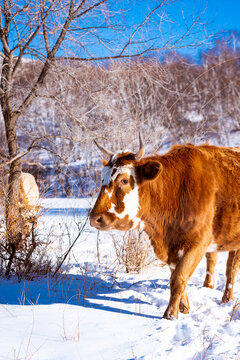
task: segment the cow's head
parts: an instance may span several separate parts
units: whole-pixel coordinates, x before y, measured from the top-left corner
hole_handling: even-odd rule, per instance
[[[101,146],[95,141],[96,144],[108,160],[103,161],[104,167],[102,174],[102,182],[100,192],[96,202],[90,214],[90,225],[100,230],[116,229],[125,231],[130,229],[139,227],[141,222],[141,208],[139,200],[139,185],[146,181],[151,181],[157,176],[161,165],[160,163],[149,158],[142,159],[144,153],[144,149],[141,137],[139,134],[140,147],[138,153],[133,153],[128,151],[113,153]]]

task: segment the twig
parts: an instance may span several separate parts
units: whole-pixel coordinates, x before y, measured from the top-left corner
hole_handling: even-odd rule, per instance
[[[232,313],[230,319],[231,322],[233,319],[233,317],[236,312],[240,307],[240,299],[237,299],[234,303]]]
[[[85,228],[88,218],[88,216],[86,216],[86,218],[84,222],[75,239],[63,256],[62,259],[55,270],[52,276],[53,277],[55,276],[58,271],[59,270],[66,259],[71,250],[81,235],[83,231],[84,227]]]

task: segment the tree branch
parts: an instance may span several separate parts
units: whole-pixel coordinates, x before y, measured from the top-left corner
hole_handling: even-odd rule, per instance
[[[39,141],[45,138],[47,138],[43,136],[43,137],[38,138],[34,139],[28,148],[28,149],[12,158],[10,160],[0,164],[0,168],[1,167],[12,164],[13,162],[22,158],[28,154],[32,149],[36,147],[35,143],[36,144]]]
[[[76,10],[74,13],[74,18],[76,19],[83,16],[83,15],[87,14],[87,13],[95,8],[99,7],[102,4],[108,0],[103,0],[101,1],[100,1],[92,6],[91,6],[87,9],[81,13],[77,15],[76,16],[77,12]],[[81,8],[78,8],[78,12],[79,10]]]
[[[25,110],[30,104],[36,95],[37,90],[43,83],[49,69],[51,61],[52,61],[56,53],[60,46],[63,41],[70,24],[72,20],[73,14],[74,4],[74,0],[71,0],[69,9],[69,13],[67,18],[62,28],[61,32],[52,49],[48,55],[44,65],[40,74],[37,80],[27,96],[22,103],[18,109],[15,113],[15,118],[18,118]]]
[[[94,137],[90,130],[87,128],[83,121],[82,121],[73,115],[70,110],[68,106],[62,100],[55,96],[47,95],[42,95],[38,97],[41,97],[48,98],[53,100],[59,104],[64,111],[66,115],[67,115],[78,124],[83,127],[85,131],[89,134],[93,140]],[[85,113],[85,116],[91,113],[94,109],[93,107],[92,109]]]
[[[132,40],[137,33],[146,23],[149,19],[158,9],[164,5],[164,2],[167,0],[162,0],[160,4],[156,7],[147,15],[142,23],[138,25],[138,26],[133,32],[129,38],[127,42],[124,46],[122,50],[119,55],[119,56],[123,55],[123,54],[128,46],[131,44]]]
[[[13,52],[18,48],[21,47],[20,53],[16,62],[13,69],[13,73],[15,72],[23,56],[25,51],[28,47],[29,45],[34,39],[38,33],[42,25],[48,16],[56,0],[52,0],[49,7],[46,12],[44,16],[43,18],[42,16],[42,20],[38,25],[33,32],[28,35],[27,38],[21,39],[23,40],[19,42],[16,47],[12,49],[12,53]],[[21,45],[25,42],[24,46],[22,48]]]

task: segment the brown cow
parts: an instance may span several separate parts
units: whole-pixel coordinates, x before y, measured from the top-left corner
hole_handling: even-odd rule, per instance
[[[164,315],[166,319],[178,318],[179,309],[185,313],[189,312],[189,305],[186,290],[187,282],[205,253],[220,251],[230,251],[227,269],[227,297],[231,297],[231,287],[237,271],[239,261],[240,241],[240,152],[233,149],[206,145],[196,146],[188,144],[182,146],[176,145],[165,155],[156,155],[143,158],[144,150],[140,136],[140,150],[135,154],[128,151],[114,154],[97,144],[108,160],[105,164],[102,176],[102,186],[97,200],[90,214],[90,224],[100,230],[118,229],[124,231],[135,228],[143,228],[148,235],[158,258],[169,265],[171,271],[170,288],[170,300]],[[209,264],[214,261],[214,257],[209,259]]]

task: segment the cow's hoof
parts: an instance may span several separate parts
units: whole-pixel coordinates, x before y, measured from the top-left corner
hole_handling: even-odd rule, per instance
[[[180,300],[179,308],[180,312],[186,314],[188,314],[190,311],[190,307],[185,304],[181,301]]]
[[[222,303],[228,303],[231,299],[229,296],[224,294],[222,298]]]
[[[177,316],[176,318],[173,314],[171,314],[167,311],[166,310],[163,316],[164,319],[171,320],[177,320]]]
[[[203,285],[205,287],[209,288],[214,289],[214,284],[213,284],[209,282],[207,282],[205,281]]]

